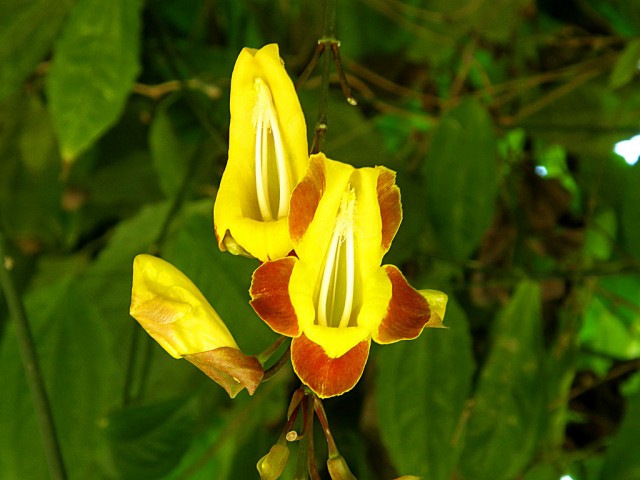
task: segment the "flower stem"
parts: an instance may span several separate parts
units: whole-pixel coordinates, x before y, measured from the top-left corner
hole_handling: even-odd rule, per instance
[[[256,357],[263,366],[267,361],[284,342],[287,337],[279,336],[273,343],[262,352],[256,356]]]
[[[23,305],[17,293],[13,279],[9,271],[8,260],[5,249],[4,234],[0,230],[0,281],[12,320],[14,324],[22,362],[25,369],[28,383],[34,403],[41,436],[51,478],[57,480],[67,479],[63,460],[55,429],[53,418],[37,356],[30,328]]]
[[[314,408],[314,404],[316,396],[312,393],[308,393],[306,398],[307,404],[307,408],[305,420],[305,427],[307,431],[306,433],[309,437],[307,446],[308,450],[308,470],[311,480],[321,480],[321,478],[317,466],[315,458],[315,450],[313,438]]]
[[[330,458],[337,456],[339,453],[338,449],[332,434],[329,427],[328,421],[324,407],[321,400],[317,396],[314,400],[314,407],[316,415],[322,427],[327,441],[328,449],[328,453]]]
[[[336,0],[324,0],[324,12],[323,33],[318,42],[318,46],[311,61],[305,69],[296,83],[297,90],[315,67],[320,56],[323,56],[321,79],[321,85],[318,118],[315,128],[315,133],[310,153],[314,154],[323,150],[326,133],[328,126],[327,117],[331,68],[331,63],[335,65],[340,85],[347,102],[353,106],[357,105],[356,99],[352,96],[350,87],[343,69],[339,48],[340,44],[335,35],[336,27]]]
[[[327,126],[328,96],[329,92],[331,67],[332,60],[330,51],[325,47],[332,42],[338,42],[335,38],[336,10],[336,0],[324,0],[324,13],[323,32],[322,36],[318,41],[319,46],[323,46],[321,52],[323,56],[322,73],[318,118],[315,129],[315,134],[311,150],[312,155],[323,150]]]
[[[277,361],[269,368],[265,372],[262,381],[263,382],[267,381],[277,374],[282,367],[287,364],[290,358],[290,344],[285,351]]]

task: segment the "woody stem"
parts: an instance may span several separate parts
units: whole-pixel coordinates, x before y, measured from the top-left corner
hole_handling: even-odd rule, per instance
[[[66,472],[55,427],[50,404],[47,395],[29,323],[21,300],[16,289],[14,281],[9,269],[10,260],[5,251],[5,242],[3,234],[0,230],[0,283],[16,333],[21,358],[34,404],[36,415],[51,478],[61,480],[66,478]]]
[[[318,44],[323,46],[321,52],[323,59],[320,96],[318,118],[315,128],[315,134],[311,150],[312,154],[317,153],[323,150],[325,137],[327,128],[327,117],[332,56],[331,49],[326,47],[332,43],[337,41],[335,37],[336,13],[336,0],[324,0],[324,20],[322,37],[319,39]]]

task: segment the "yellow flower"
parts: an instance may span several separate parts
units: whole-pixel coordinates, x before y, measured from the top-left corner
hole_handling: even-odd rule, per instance
[[[231,81],[229,148],[227,165],[223,174],[214,207],[214,225],[219,248],[235,254],[250,255],[263,261],[284,257],[292,250],[287,228],[290,195],[304,173],[308,160],[306,123],[294,87],[284,68],[277,45],[271,44],[259,50],[245,48],[239,55],[234,68]]]
[[[417,291],[409,285],[400,271],[393,265],[381,265],[383,256],[388,250],[400,224],[402,217],[399,188],[395,185],[395,173],[383,167],[356,169],[349,165],[327,159],[322,153],[311,157],[306,175],[292,193],[289,232],[297,257],[288,257],[263,263],[254,273],[250,293],[254,310],[277,333],[292,337],[291,354],[294,369],[299,378],[321,398],[339,395],[353,388],[363,372],[368,355],[371,339],[382,344],[416,338],[424,328],[441,326],[448,298],[444,293],[430,290]]]
[[[242,353],[225,324],[195,285],[180,271],[168,262],[150,255],[142,254],[134,258],[132,295],[130,313],[153,338],[171,355],[176,358],[184,357],[225,388],[232,398],[244,387],[252,394],[263,377],[263,369],[257,360]]]

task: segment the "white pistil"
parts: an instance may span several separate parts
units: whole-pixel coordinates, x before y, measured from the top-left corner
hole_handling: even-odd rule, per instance
[[[353,216],[354,216],[355,194],[354,190],[349,186],[343,195],[331,241],[325,260],[318,299],[318,324],[331,327],[348,327],[353,307],[355,284],[355,254]]]
[[[257,199],[262,219],[266,221],[287,217],[289,209],[289,198],[291,194],[291,187],[283,141],[275,109],[269,89],[262,79],[256,77],[255,84],[257,96],[253,119],[255,131],[255,167]],[[269,135],[272,138],[275,156],[275,171],[277,171],[277,180],[269,178],[269,166],[272,161],[269,149]],[[277,208],[273,209],[270,200],[270,193],[275,188],[278,200]]]

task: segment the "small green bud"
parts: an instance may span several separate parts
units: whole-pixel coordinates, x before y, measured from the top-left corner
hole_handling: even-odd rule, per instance
[[[289,455],[289,450],[286,444],[277,443],[271,447],[270,451],[257,462],[257,467],[261,480],[275,480],[279,478],[283,471],[287,463]]]
[[[328,471],[332,480],[357,480],[350,470],[346,462],[345,458],[341,455],[336,455],[336,456],[329,458],[327,462]]]

